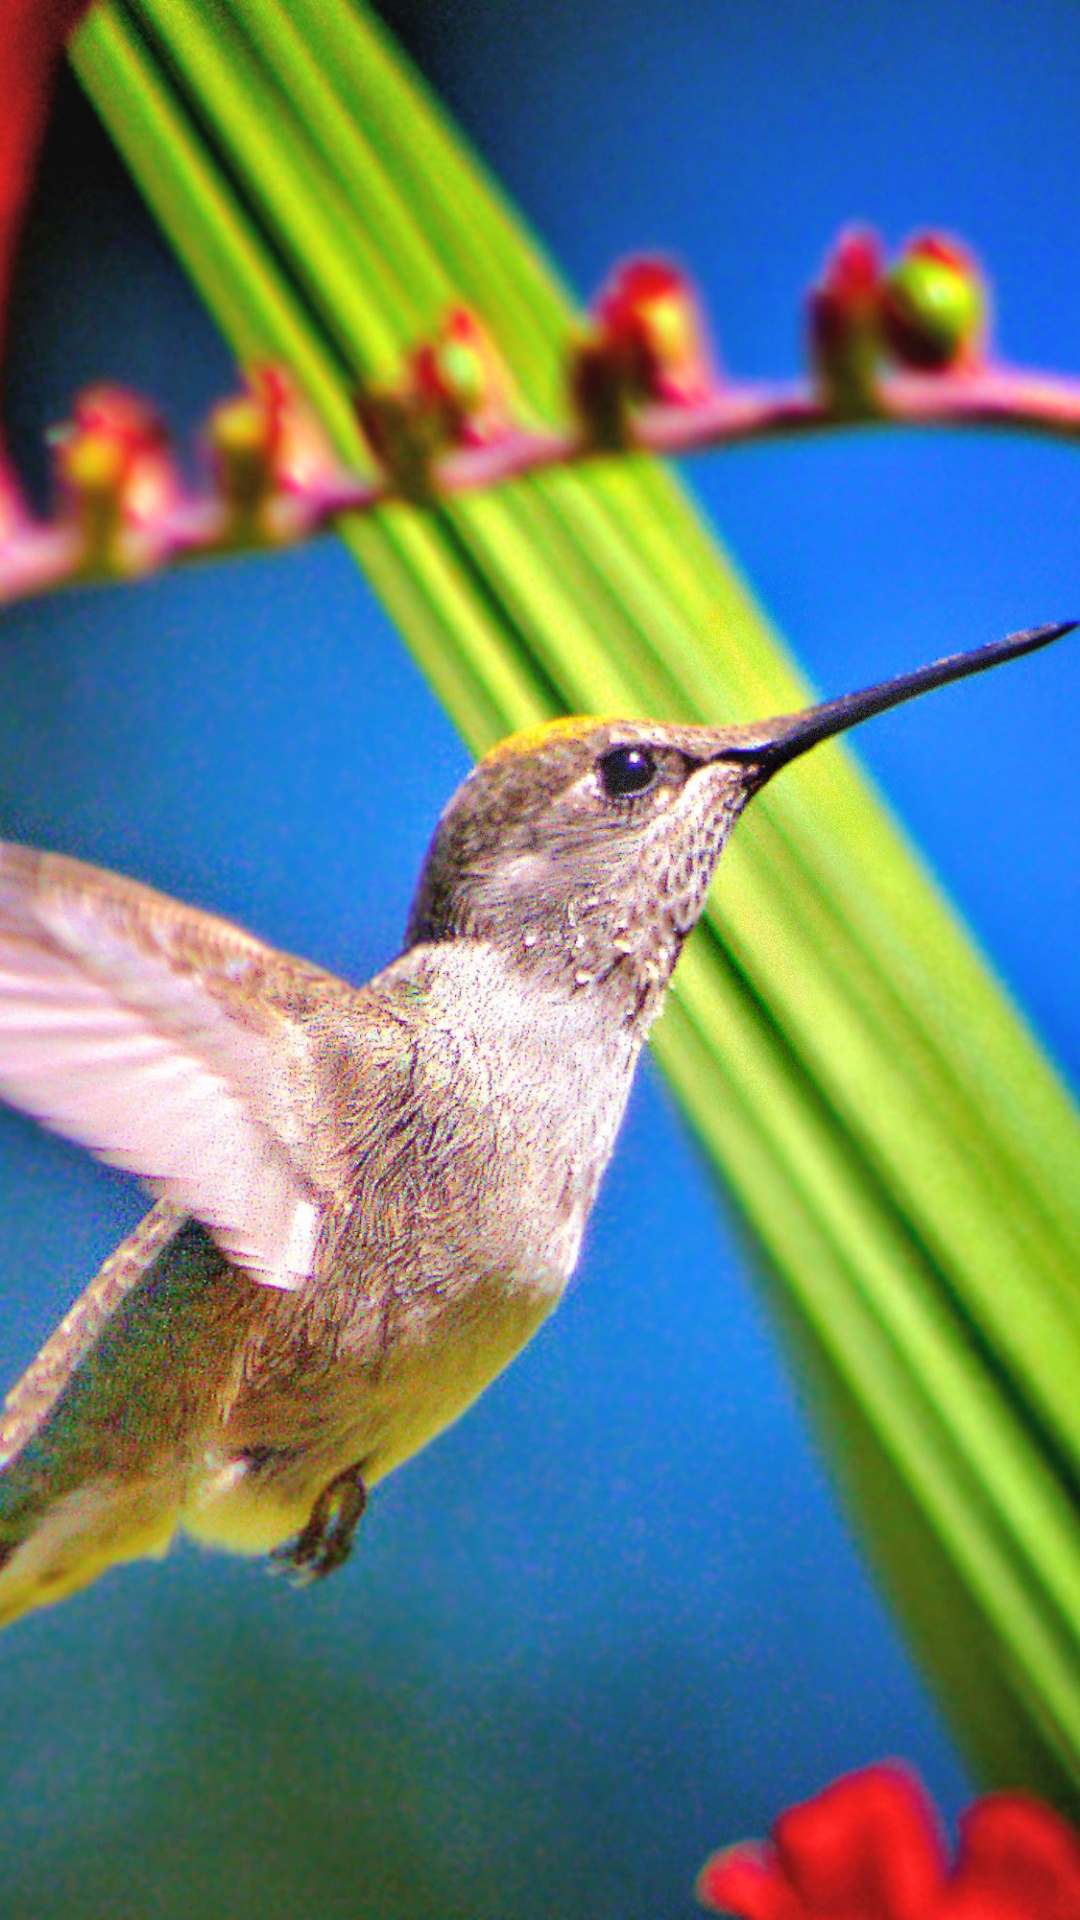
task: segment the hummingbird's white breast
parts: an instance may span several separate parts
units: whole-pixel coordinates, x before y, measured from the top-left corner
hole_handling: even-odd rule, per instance
[[[349,1461],[359,1461],[370,1486],[458,1418],[526,1343],[558,1301],[576,1264],[585,1224],[619,1127],[640,1043],[629,1030],[612,1035],[594,994],[569,994],[524,981],[511,960],[483,942],[457,941],[405,955],[367,989],[384,1015],[356,1026],[340,1008],[319,1012],[313,1049],[332,1081],[325,1101],[353,1179],[352,1196],[323,1264],[299,1294],[262,1296],[264,1371],[250,1354],[243,1363],[247,1379],[195,1477],[182,1524],[198,1537],[243,1550],[265,1550],[287,1537],[311,1504],[312,1492]],[[279,1333],[290,1326],[299,1352],[313,1317],[320,1318],[319,1347],[336,1358],[319,1367],[317,1389],[290,1368]],[[303,1434],[303,1450],[292,1467],[271,1475],[243,1465],[290,1432]],[[329,1301],[338,1303],[333,1327],[325,1319]],[[383,1099],[372,1105],[371,1088],[381,1084]]]

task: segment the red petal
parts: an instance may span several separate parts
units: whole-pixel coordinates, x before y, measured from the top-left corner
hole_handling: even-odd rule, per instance
[[[946,1883],[946,1857],[935,1811],[915,1775],[897,1763],[883,1763],[842,1778],[814,1799],[783,1814],[773,1828],[777,1852],[789,1880],[811,1913],[849,1906],[866,1920],[925,1920]]]
[[[950,1889],[935,1906],[929,1920],[1032,1920],[1036,1912],[1026,1901],[1017,1902],[1014,1898],[999,1891],[969,1886]]]
[[[960,1822],[960,1846],[953,1884],[961,1895],[1000,1899],[1002,1913],[1015,1911],[1022,1920],[1080,1920],[1080,1840],[1066,1821],[1055,1812],[1027,1795],[1003,1793],[984,1797],[965,1812]],[[996,1916],[998,1910],[991,1906],[986,1910]]]
[[[716,1854],[707,1862],[698,1879],[696,1893],[700,1902],[721,1912],[737,1916],[737,1920],[810,1920],[807,1910],[796,1897],[768,1849],[746,1843]]]
[[[821,287],[845,306],[864,305],[875,297],[882,277],[883,259],[881,244],[873,230],[853,227],[842,232],[826,262]]]

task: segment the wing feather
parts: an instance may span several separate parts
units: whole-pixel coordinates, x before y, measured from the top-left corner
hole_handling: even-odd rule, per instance
[[[132,1172],[204,1225],[228,1257],[262,1283],[295,1288],[311,1270],[327,1196],[313,1170],[304,1111],[306,1053],[301,1014],[318,998],[349,992],[342,983],[257,941],[229,922],[198,912],[140,885],[71,860],[0,842],[0,1097],[114,1165]]]

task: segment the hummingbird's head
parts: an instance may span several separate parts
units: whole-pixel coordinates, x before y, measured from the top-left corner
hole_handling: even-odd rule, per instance
[[[489,941],[541,979],[575,993],[603,991],[632,1020],[647,1019],[656,1008],[685,938],[702,911],[712,875],[728,834],[747,802],[778,770],[811,746],[923,691],[1046,644],[1070,629],[1070,623],[1028,631],[849,696],[764,722],[725,728],[592,718],[560,719],[512,736],[489,753],[468,776],[442,815],[419,880],[406,945],[462,938]]]
[[[408,943],[465,937],[491,940],[533,972],[578,992],[604,982],[636,1006],[643,993],[666,984],[683,939],[700,914],[713,870],[727,833],[753,788],[753,764],[717,757],[717,746],[737,731],[590,717],[555,721],[504,740],[472,771],[442,816],[419,883],[408,935]]]

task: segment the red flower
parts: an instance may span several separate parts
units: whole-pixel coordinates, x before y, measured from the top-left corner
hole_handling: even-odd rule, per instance
[[[0,7],[0,75],[2,79],[2,107],[0,111],[0,361],[6,344],[6,323],[14,261],[37,159],[46,124],[55,76],[66,39],[90,4],[88,0],[2,0]],[[0,444],[0,536],[20,521],[22,513],[17,485]]]
[[[742,1844],[712,1857],[699,1878],[698,1895],[706,1905],[742,1920],[1080,1920],[1080,1840],[1063,1819],[1040,1802],[1020,1793],[994,1793],[973,1804],[961,1818],[959,1848],[951,1871],[937,1815],[917,1778],[901,1764],[884,1763],[841,1778],[815,1798],[784,1813],[774,1825],[771,1844]]]
[[[0,72],[3,76],[3,110],[0,114],[0,325],[5,311],[14,253],[48,115],[55,74],[67,37],[89,5],[89,0],[5,0],[0,10]]]

